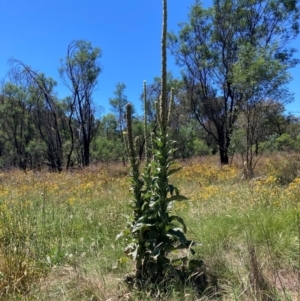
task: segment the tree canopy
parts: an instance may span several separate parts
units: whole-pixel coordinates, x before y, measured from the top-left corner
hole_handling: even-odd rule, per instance
[[[181,24],[179,34],[169,33],[169,49],[176,59],[177,64],[181,67],[188,97],[195,117],[203,127],[216,141],[219,147],[221,164],[228,164],[228,153],[233,127],[237,119],[238,112],[244,109],[249,103],[271,98],[282,102],[287,97],[284,88],[289,79],[287,69],[293,66],[298,62],[293,57],[295,50],[288,47],[288,43],[299,33],[299,14],[298,1],[292,1],[281,0],[275,1],[253,0],[230,1],[226,0],[215,0],[212,7],[204,8],[198,0],[191,8],[189,16],[189,22]]]

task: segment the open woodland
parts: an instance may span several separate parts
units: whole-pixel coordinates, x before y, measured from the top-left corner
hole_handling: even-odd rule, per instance
[[[100,62],[101,50],[89,42],[81,40],[71,42],[59,70],[61,81],[70,89],[70,96],[58,100],[55,80],[39,73],[18,59],[11,59],[11,68],[1,86],[0,107],[0,298],[4,300],[230,300],[300,300],[300,117],[285,113],[285,105],[293,98],[287,87],[290,78],[288,69],[299,63],[294,57],[295,49],[288,48],[288,43],[299,34],[299,2],[294,0],[214,1],[212,8],[203,8],[198,0],[191,8],[188,23],[181,24],[179,34],[167,33],[167,0],[162,0],[163,14],[161,48],[161,75],[150,84],[145,82],[141,93],[144,115],[139,116],[125,94],[126,85],[119,82],[110,102],[112,113],[97,119],[93,94],[101,68]],[[167,47],[182,70],[182,79],[175,79],[167,69]]]

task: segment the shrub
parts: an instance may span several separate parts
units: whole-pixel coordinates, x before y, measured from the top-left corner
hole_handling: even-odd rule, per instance
[[[274,177],[278,183],[283,185],[291,183],[297,176],[298,175],[298,171],[300,167],[299,160],[299,156],[295,155],[287,154],[278,154],[273,156],[272,157],[272,158],[268,160],[268,162],[266,168],[268,175]]]

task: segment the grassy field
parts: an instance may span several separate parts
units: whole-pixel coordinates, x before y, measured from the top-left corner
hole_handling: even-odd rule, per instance
[[[127,215],[131,214],[128,206],[131,196],[129,190],[129,179],[125,167],[115,166],[93,166],[88,169],[64,173],[10,171],[0,173],[0,299],[8,300],[156,300],[158,295],[128,289],[121,279],[128,273],[132,272],[134,264],[123,255],[124,241],[115,238],[126,226]],[[182,290],[175,285],[168,287],[163,300],[300,300],[300,177],[296,177],[298,157],[277,156],[262,160],[257,169],[257,177],[250,181],[242,180],[243,166],[237,162],[230,167],[220,167],[217,163],[217,158],[204,158],[191,161],[177,162],[184,168],[173,176],[172,181],[189,200],[175,205],[174,211],[183,217],[188,227],[187,237],[199,243],[195,257],[204,261],[204,273],[209,285],[201,296],[189,286]]]

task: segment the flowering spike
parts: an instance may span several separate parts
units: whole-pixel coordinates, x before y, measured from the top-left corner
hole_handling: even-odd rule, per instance
[[[167,1],[165,0],[163,2],[163,19],[161,45],[162,57],[161,82],[161,86],[160,107],[160,113],[161,129],[164,133],[166,131],[167,119],[167,83],[166,85],[167,79],[167,59],[166,46],[167,24]]]
[[[138,137],[135,137],[134,142],[135,154],[138,154],[139,147],[140,141],[140,136],[136,136]]]
[[[128,154],[131,162],[134,163],[136,155],[135,157],[135,154],[134,145],[132,131],[132,107],[130,103],[129,102],[126,106],[126,112],[127,130],[128,148],[129,152]]]
[[[172,112],[174,107],[174,88],[171,88],[171,93],[169,105],[168,116],[167,123],[169,124],[171,118],[171,114],[174,112]]]
[[[145,156],[146,164],[149,163],[149,158],[148,141],[148,137],[147,120],[147,90],[146,83],[145,79],[143,83],[144,93],[144,133],[145,145],[144,143],[145,151]]]

